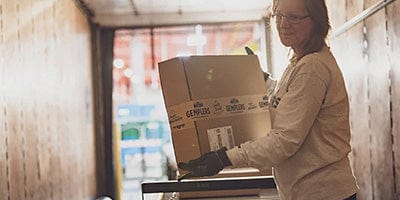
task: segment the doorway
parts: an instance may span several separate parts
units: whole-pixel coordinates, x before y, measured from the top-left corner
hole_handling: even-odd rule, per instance
[[[181,26],[133,29],[120,29],[115,32],[114,42],[113,77],[113,109],[114,135],[117,142],[117,157],[120,166],[117,175],[121,181],[120,196],[122,200],[129,199],[140,199],[140,185],[142,181],[175,179],[177,170],[168,121],[159,80],[157,63],[174,57],[196,55],[235,55],[246,54],[244,47],[248,45],[259,57],[261,65],[265,67],[265,33],[262,22],[242,22],[238,23],[210,24],[201,24]]]

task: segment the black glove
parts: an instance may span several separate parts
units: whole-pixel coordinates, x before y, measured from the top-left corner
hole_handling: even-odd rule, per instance
[[[245,50],[248,56],[249,55],[255,55],[255,53],[247,46],[245,46]]]
[[[271,75],[267,72],[263,72],[264,77],[264,81],[267,81]]]
[[[183,170],[187,171],[192,174],[191,175],[190,177],[195,177],[210,176],[215,175],[225,167],[228,166],[232,165],[232,164],[227,156],[226,151],[226,147],[224,147],[216,151],[212,151],[204,154],[198,158],[197,159],[191,160],[187,163],[182,162],[178,163],[178,167]]]

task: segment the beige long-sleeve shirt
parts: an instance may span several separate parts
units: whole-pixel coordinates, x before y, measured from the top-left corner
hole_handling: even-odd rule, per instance
[[[248,166],[263,169],[274,169],[274,176],[281,199],[286,200],[342,200],[357,192],[358,188],[349,163],[348,155],[351,150],[350,144],[349,109],[348,98],[342,74],[335,60],[328,47],[324,47],[321,51],[304,56],[300,61],[290,63],[286,69],[276,89],[271,102],[271,119],[272,129],[266,136],[256,141],[249,141],[226,152],[234,167],[241,167]]]

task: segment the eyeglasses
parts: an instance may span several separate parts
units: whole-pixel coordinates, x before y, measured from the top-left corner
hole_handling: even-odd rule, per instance
[[[273,16],[276,20],[277,21],[281,21],[285,18],[287,21],[288,22],[292,24],[296,24],[301,22],[304,19],[308,17],[309,17],[309,15],[303,16],[290,15],[286,15],[279,13],[274,13],[273,15],[272,13],[272,18]]]

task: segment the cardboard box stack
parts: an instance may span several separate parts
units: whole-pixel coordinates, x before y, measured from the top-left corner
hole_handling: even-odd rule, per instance
[[[230,148],[250,140],[255,140],[266,135],[270,128],[269,106],[264,79],[257,56],[253,55],[234,55],[230,56],[201,56],[179,57],[164,61],[159,63],[160,80],[170,125],[174,149],[177,162],[186,162],[212,150],[216,150],[224,146]],[[242,176],[269,175],[271,172],[262,172],[250,170],[239,172],[235,170],[222,171],[219,176],[232,177]],[[212,196],[218,196],[235,193],[216,192]],[[198,192],[196,196],[203,196]]]

